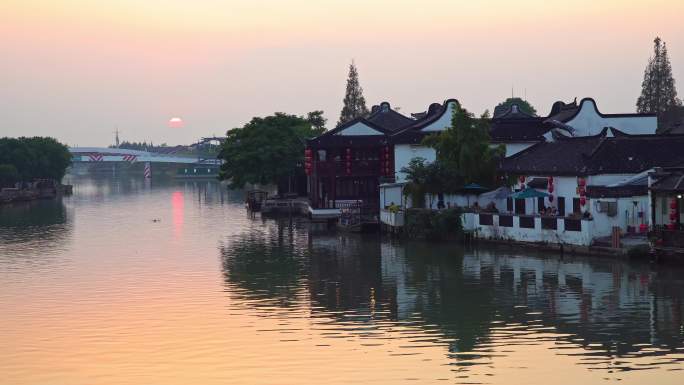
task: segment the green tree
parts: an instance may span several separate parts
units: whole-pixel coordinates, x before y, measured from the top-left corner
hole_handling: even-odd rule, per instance
[[[437,159],[450,173],[460,175],[462,184],[476,183],[486,187],[493,187],[496,183],[496,171],[497,161],[504,156],[505,150],[503,146],[491,147],[488,132],[490,117],[486,111],[479,119],[456,103],[451,127],[441,132],[428,136],[423,140],[423,144],[433,147],[436,151]]]
[[[658,114],[659,118],[665,113],[683,103],[678,99],[674,80],[672,76],[672,71],[670,61],[668,56],[666,43],[657,36],[654,41],[654,55],[650,58],[644,73],[644,78],[642,84],[642,90],[636,104],[638,113],[653,113]]]
[[[340,118],[337,124],[338,126],[359,117],[365,116],[369,113],[363,93],[363,90],[359,83],[358,72],[354,62],[350,64],[346,87],[346,91],[341,112]]]
[[[316,110],[308,113],[306,119],[311,125],[314,129],[324,133],[325,130],[325,126],[327,119],[323,116],[324,112],[320,110]]]
[[[502,102],[497,105],[495,109],[500,109],[498,108],[504,107],[507,109],[514,104],[518,106],[521,111],[533,116],[537,116],[537,112],[535,108],[527,101],[521,98],[517,97],[511,97]]]
[[[404,188],[404,195],[410,197],[413,205],[411,206],[421,208],[425,206],[425,197],[427,196],[429,200],[429,206],[432,207],[433,200],[435,196],[441,193],[453,193],[458,191],[463,185],[463,178],[457,174],[455,169],[446,166],[439,160],[428,163],[422,156],[411,159],[408,165],[400,169],[406,176],[407,183]]]
[[[266,117],[255,117],[248,123],[242,127],[229,130],[218,157],[226,162],[221,167],[219,178],[223,180],[230,180],[230,188],[243,188],[247,183],[258,184],[276,184],[281,178],[304,172],[302,166],[306,139],[314,137],[322,133],[325,128],[314,128],[306,118],[282,113],[277,113]]]
[[[10,177],[15,181],[31,181],[37,179],[51,179],[59,182],[65,174],[67,169],[71,162],[71,156],[67,147],[53,138],[43,137],[0,138],[0,164],[12,167],[5,167],[3,173],[9,182]]]
[[[0,164],[0,187],[13,186],[18,180],[19,182],[19,177],[18,172],[15,166],[11,164]]]

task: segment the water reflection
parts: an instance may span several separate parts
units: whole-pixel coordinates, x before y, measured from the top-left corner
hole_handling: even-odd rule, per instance
[[[25,260],[30,257],[39,257],[60,252],[66,247],[71,235],[73,224],[70,219],[67,207],[61,199],[55,200],[40,200],[28,202],[20,202],[8,205],[0,205],[0,262],[9,263],[14,261]],[[35,252],[40,249],[40,253]]]
[[[465,251],[453,244],[396,242],[352,235],[308,235],[302,228],[288,228],[287,222],[273,222],[262,231],[239,234],[220,245],[226,284],[239,286],[247,299],[269,300],[268,305],[290,306],[298,300],[304,300],[322,329],[332,321],[339,325],[329,337],[361,334],[366,338],[387,338],[385,332],[407,327],[420,329],[423,333],[405,332],[407,353],[427,344],[445,345],[445,353],[462,372],[474,365],[491,365],[493,357],[506,356],[514,346],[547,345],[550,353],[578,358],[577,363],[591,370],[628,371],[682,363],[684,340],[684,307],[684,271],[679,267],[668,268],[593,258],[562,258],[538,254],[519,255],[495,251]],[[308,299],[300,296],[301,290],[308,292]],[[278,317],[278,312],[263,315]]]

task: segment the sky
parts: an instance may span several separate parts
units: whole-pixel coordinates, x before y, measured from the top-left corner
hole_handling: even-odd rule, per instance
[[[430,103],[456,97],[469,110],[480,114],[511,95],[526,97],[542,115],[549,112],[552,102],[592,96],[603,113],[633,112],[655,35],[666,41],[680,95],[684,97],[684,0],[480,0],[316,0],[0,0],[0,136],[52,136],[72,146],[105,146],[113,143],[115,129],[123,140],[187,145],[204,136],[224,134],[227,129],[243,125],[254,116],[264,116],[278,111],[301,115],[313,110],[324,110],[330,129],[339,119],[349,62],[355,61],[369,106],[386,100],[406,114],[425,110]],[[182,117],[183,126],[168,127],[170,118]]]

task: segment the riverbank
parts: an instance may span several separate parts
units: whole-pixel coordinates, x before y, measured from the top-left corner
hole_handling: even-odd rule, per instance
[[[73,185],[60,185],[51,186],[37,185],[26,188],[4,188],[0,189],[0,204],[6,204],[20,202],[31,201],[41,199],[53,199],[59,196],[66,195],[71,195],[73,192]]]

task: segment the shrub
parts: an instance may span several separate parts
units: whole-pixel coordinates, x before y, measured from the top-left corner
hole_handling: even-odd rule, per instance
[[[457,209],[434,210],[426,209],[408,209],[406,212],[405,226],[404,230],[408,237],[422,239],[446,239],[458,237],[462,234],[461,212]]]

